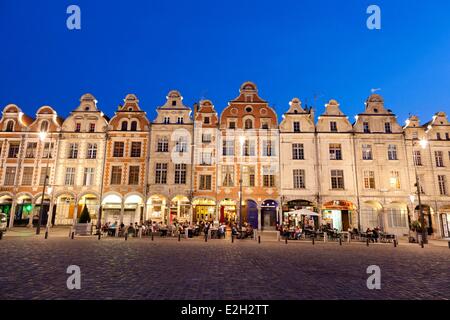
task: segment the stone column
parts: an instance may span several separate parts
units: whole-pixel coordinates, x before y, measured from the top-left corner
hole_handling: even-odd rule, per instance
[[[10,216],[9,229],[13,228],[14,221],[16,208],[16,199],[14,196],[10,212]]]
[[[32,209],[30,213],[29,214],[29,222],[27,226],[27,227],[32,228],[33,226],[33,221],[34,213],[36,208],[35,207],[35,201],[36,200],[32,199]]]
[[[258,231],[261,232],[262,230],[262,225],[261,220],[262,216],[261,211],[261,204],[258,204],[257,208],[258,210]]]
[[[53,218],[54,212],[54,200],[52,196],[50,203],[48,218],[47,223],[47,227],[51,227],[51,223]]]
[[[76,222],[77,224],[78,212],[78,199],[76,198],[74,199],[75,203],[74,205],[73,220],[73,228],[75,228]]]
[[[120,224],[124,223],[123,222],[124,214],[124,208],[125,210],[124,206],[124,202],[122,199],[121,205],[120,220]]]

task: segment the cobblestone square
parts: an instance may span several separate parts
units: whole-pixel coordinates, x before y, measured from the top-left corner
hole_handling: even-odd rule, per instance
[[[447,247],[427,246],[424,250],[415,245],[403,244],[396,248],[392,245],[372,245],[368,247],[359,243],[345,243],[342,247],[335,243],[318,243],[314,246],[310,243],[264,241],[260,244],[254,241],[211,240],[206,243],[198,239],[181,240],[156,238],[153,242],[149,239],[121,239],[107,238],[99,241],[92,237],[72,240],[65,237],[42,238],[43,237],[5,237],[0,242],[0,299],[152,299],[163,300],[174,299],[189,300],[244,299],[253,300],[352,299],[450,299],[450,251]],[[381,290],[369,290],[365,284],[369,275],[365,272],[370,265],[378,265],[381,269]],[[81,267],[81,290],[67,290],[66,282],[70,275],[65,272],[70,264]]]

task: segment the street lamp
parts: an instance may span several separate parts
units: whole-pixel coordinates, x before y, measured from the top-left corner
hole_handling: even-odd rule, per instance
[[[41,199],[41,205],[39,213],[39,218],[37,227],[36,231],[36,235],[40,235],[40,229],[42,221],[43,212],[44,206],[45,190],[47,185],[48,177],[48,171],[50,159],[51,149],[51,143],[50,143],[48,148],[49,148],[47,156],[46,170],[45,174],[44,182]],[[44,143],[48,135],[48,133],[44,131],[39,132],[39,137],[41,141],[41,143]],[[45,143],[44,145],[44,150],[45,148]]]
[[[418,201],[419,205],[420,219],[420,223],[422,227],[422,241],[423,245],[428,243],[427,238],[427,233],[425,227],[425,216],[422,205],[421,198],[421,190],[419,178],[417,170],[417,156],[414,150],[414,148],[416,145],[417,140],[413,140],[412,144],[413,148],[413,157],[415,173],[416,185]],[[422,149],[424,149],[428,146],[428,141],[424,138],[423,138],[419,141],[419,145],[420,145]]]

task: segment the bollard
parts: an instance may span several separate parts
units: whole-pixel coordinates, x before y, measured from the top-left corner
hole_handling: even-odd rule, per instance
[[[151,240],[154,241],[154,236],[153,231],[151,235]]]
[[[285,237],[285,244],[288,244],[288,237]]]
[[[422,249],[423,247],[424,249],[424,242],[422,240],[420,244]]]
[[[341,247],[342,245],[342,238],[339,238],[339,243]]]
[[[312,237],[312,244],[315,245],[315,237]]]
[[[72,241],[74,238],[74,231],[72,231],[71,236]]]
[[[127,241],[128,237],[128,232],[126,232],[125,235],[125,241]]]
[[[394,244],[394,248],[398,247],[397,246],[397,241],[395,238],[393,242]]]
[[[261,236],[258,236],[258,242],[260,245],[261,241]],[[450,241],[449,243],[449,248],[450,246]]]
[[[182,241],[181,240],[181,233],[179,233],[178,238],[178,242]]]
[[[207,242],[208,238],[208,234],[205,234],[205,242]]]
[[[48,232],[49,234],[48,225],[46,228],[45,235],[45,239],[48,239]]]
[[[232,243],[234,243],[234,235],[232,235]]]
[[[369,241],[368,237],[366,241],[367,247],[369,247]]]
[[[98,235],[98,240],[102,239],[101,238],[101,232],[99,232]]]
[[[3,231],[0,231],[0,240],[2,240],[3,236]],[[449,245],[450,247],[450,244]]]

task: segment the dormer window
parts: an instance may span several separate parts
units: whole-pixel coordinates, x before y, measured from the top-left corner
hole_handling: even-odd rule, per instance
[[[41,132],[46,132],[48,131],[48,127],[49,127],[48,121],[43,121],[41,124]]]
[[[89,111],[90,109],[91,108],[87,106],[86,108],[85,106],[85,111]]]
[[[89,128],[89,132],[94,133],[92,132],[96,132],[95,131],[96,124],[94,123],[90,123]]]
[[[123,121],[121,125],[121,131],[128,131],[128,123],[127,121]]]
[[[387,122],[385,124],[385,133],[392,133],[391,123]]]
[[[137,131],[137,121],[133,121],[131,122],[131,126],[130,130],[133,131]]]
[[[269,125],[268,122],[263,122],[262,125],[262,129],[267,130],[269,129]]]
[[[210,117],[204,117],[204,124],[210,124]]]
[[[170,117],[164,117],[163,123],[166,124],[170,124]]]
[[[300,133],[301,131],[300,122],[297,121],[293,123],[293,129],[295,133]]]
[[[177,122],[177,124],[183,124],[184,122],[184,118],[182,117],[178,117]]]
[[[378,109],[376,107],[374,110],[375,113],[378,113]]]
[[[436,133],[436,136],[437,140],[441,140],[441,134],[440,133]]]
[[[133,108],[131,107],[127,109],[129,110],[127,111],[132,112],[133,110]]]
[[[363,132],[366,133],[370,133],[370,127],[368,122],[364,122],[363,125]]]
[[[333,132],[338,132],[337,127],[337,122],[333,121],[332,121],[330,123],[330,131]]]
[[[245,129],[252,129],[253,127],[253,121],[251,119],[247,119],[246,121],[245,119]]]
[[[75,132],[81,132],[81,123],[76,123],[75,128]]]
[[[14,128],[14,122],[15,121],[11,120],[7,122],[6,129],[5,131],[8,132],[13,132]]]
[[[177,104],[176,100],[173,100],[172,102],[172,106],[176,106]]]
[[[236,127],[236,122],[235,121],[231,121],[229,124],[229,129],[235,129]]]

